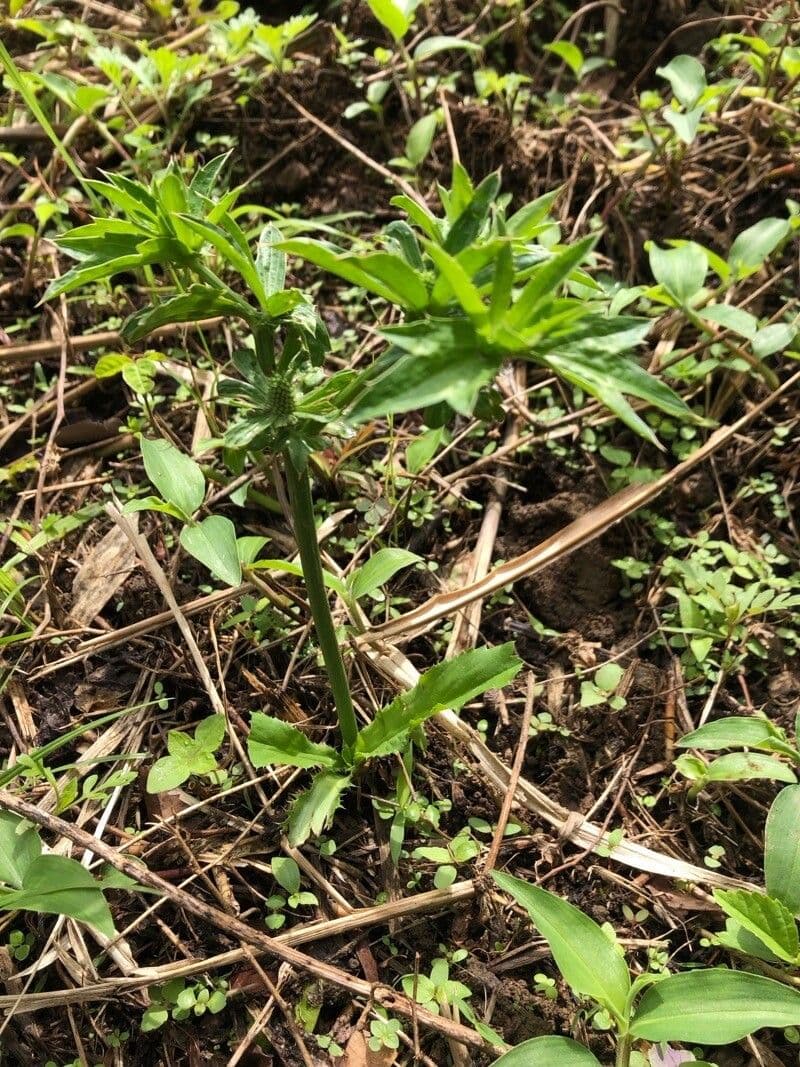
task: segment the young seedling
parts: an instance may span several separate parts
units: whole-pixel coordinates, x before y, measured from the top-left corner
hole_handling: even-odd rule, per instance
[[[616,1038],[616,1067],[630,1067],[634,1042],[685,1042],[710,1046],[730,1044],[762,1028],[796,1026],[800,1020],[800,991],[760,975],[720,968],[699,969],[672,975],[644,973],[632,980],[622,948],[600,926],[574,906],[554,894],[508,874],[493,871],[495,883],[525,909],[549,947],[561,975],[574,994],[591,1000],[608,1014]],[[600,1062],[588,1049],[564,1037],[543,1037],[525,1042],[496,1060],[496,1067],[600,1067]]]

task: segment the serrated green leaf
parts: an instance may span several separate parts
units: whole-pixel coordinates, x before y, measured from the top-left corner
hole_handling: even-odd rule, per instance
[[[236,229],[227,228],[223,223],[232,221],[222,218],[219,225],[182,213],[179,218],[191,231],[210,243],[220,254],[224,262],[237,271],[258,300],[261,307],[265,309],[267,298],[253,259],[245,240],[243,247],[239,237],[241,231],[233,224]]]
[[[315,776],[310,789],[300,794],[293,803],[288,820],[287,831],[288,840],[292,847],[298,847],[311,837],[318,837],[330,824],[336,811],[340,805],[342,793],[350,786],[351,780],[349,776],[340,775],[330,771],[324,771]]]
[[[267,223],[263,228],[260,234],[255,262],[266,296],[270,298],[284,290],[286,271],[286,254],[275,246],[282,238],[280,231],[271,223]]]
[[[208,717],[200,722],[195,729],[195,741],[198,746],[208,751],[215,752],[220,746],[225,736],[226,728],[225,717],[219,713]]]
[[[95,377],[99,379],[106,379],[120,374],[125,367],[130,365],[133,361],[130,356],[120,353],[107,353],[98,359],[94,369]]]
[[[460,262],[432,241],[424,241],[423,246],[433,261],[439,273],[431,297],[434,305],[443,310],[454,298],[468,317],[477,321],[484,319],[488,310],[483,302],[479,291]]]
[[[596,242],[597,238],[593,236],[583,239],[557,253],[540,266],[536,270],[512,306],[506,317],[507,326],[513,330],[520,330],[529,325],[540,306],[555,293],[569,276],[585,259]]]
[[[155,382],[156,366],[155,361],[145,358],[141,358],[123,367],[121,372],[123,380],[132,390],[141,396],[149,395],[153,390]]]
[[[681,306],[687,306],[703,286],[708,269],[708,260],[705,252],[698,244],[690,243],[667,249],[661,249],[654,242],[650,242],[648,248],[650,267],[655,278]]]
[[[282,765],[306,768],[334,768],[340,765],[340,759],[336,750],[330,746],[313,742],[295,726],[259,712],[251,716],[251,729],[247,744],[249,757],[256,768],[274,765]]]
[[[482,229],[488,217],[492,205],[497,198],[501,187],[500,173],[496,171],[488,174],[474,191],[467,203],[450,226],[444,244],[445,251],[452,256],[456,256],[471,245]],[[456,173],[461,173],[454,169],[454,180]]]
[[[753,934],[777,956],[787,962],[795,963],[800,952],[796,922],[793,915],[783,903],[759,892],[748,890],[717,890],[713,891],[715,898],[724,911],[744,928]]]
[[[470,323],[457,319],[427,319],[382,331],[395,346],[384,359],[385,370],[371,382],[369,388],[348,413],[348,420],[356,424],[375,417],[401,413],[445,402],[456,411],[465,415],[471,413],[481,388],[493,380],[502,362],[503,354],[486,350]]]
[[[427,306],[428,294],[422,281],[402,257],[386,253],[374,253],[364,256],[346,255],[337,249],[318,240],[298,238],[281,242],[278,247],[291,254],[297,255],[319,267],[349,282],[392,302],[418,309]]]
[[[168,755],[160,758],[153,764],[148,773],[146,784],[147,792],[152,794],[165,792],[178,787],[188,780],[192,772],[184,761]]]

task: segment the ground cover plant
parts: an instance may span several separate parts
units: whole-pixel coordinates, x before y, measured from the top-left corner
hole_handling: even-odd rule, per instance
[[[631,6],[359,0],[319,4],[87,3],[83,8],[13,0],[0,17],[0,446],[2,649],[0,677],[0,1039],[4,1062],[24,1064],[489,1064],[743,1067],[798,1063],[798,757],[800,582],[797,546],[797,131],[800,24],[792,4]]]

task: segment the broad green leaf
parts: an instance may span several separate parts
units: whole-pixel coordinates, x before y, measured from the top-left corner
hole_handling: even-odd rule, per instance
[[[205,478],[197,463],[165,439],[149,439],[142,437],[140,443],[141,451],[145,469],[148,477],[164,499],[178,508],[189,518],[202,504],[205,493]]]
[[[765,855],[764,859],[765,883],[768,894],[781,902],[795,915],[800,915],[800,785],[791,785],[780,792],[773,803],[767,818],[765,832]]]
[[[317,767],[334,768],[340,764],[338,753],[330,746],[313,742],[295,726],[262,713],[254,713],[251,718],[251,729],[247,744],[249,757],[256,768],[275,765],[282,765],[309,768]]]
[[[220,714],[214,714],[201,721],[197,726],[194,735],[196,744],[205,750],[213,752],[217,750],[225,737],[226,727],[225,717]]]
[[[597,924],[577,908],[554,894],[505,873],[494,871],[492,876],[496,883],[526,909],[535,925],[547,942],[557,965],[566,982],[576,994],[590,997],[608,1009],[622,1022],[626,1019],[630,979],[627,965],[624,958]]]
[[[619,684],[625,672],[623,668],[616,662],[608,662],[600,667],[596,672],[594,676],[594,683],[602,690],[607,693],[613,692]]]
[[[402,750],[410,734],[428,718],[445,709],[457,710],[474,697],[492,689],[501,688],[514,678],[523,664],[515,655],[513,642],[498,646],[470,650],[425,672],[414,688],[400,695],[389,705],[378,712],[373,721],[359,732],[356,744],[356,757],[360,759],[384,756]]]
[[[224,516],[210,515],[197,524],[183,526],[179,539],[183,548],[207,567],[215,577],[232,587],[241,584],[241,567],[238,552],[235,526],[231,520]]]
[[[263,536],[253,535],[246,535],[237,538],[237,551],[240,561],[243,566],[251,564],[255,562],[261,549],[268,543],[269,538]]]
[[[446,402],[456,411],[466,415],[471,413],[481,388],[494,380],[504,354],[486,351],[470,323],[457,319],[427,319],[382,331],[396,347],[384,358],[387,369],[373,380],[348,414],[348,421],[360,423],[372,418],[387,416]]]
[[[210,286],[194,284],[187,291],[134,313],[126,319],[121,332],[124,339],[131,344],[137,342],[159,327],[173,323],[194,322],[217,315],[241,314],[249,315],[250,308],[244,302],[224,294]]]
[[[794,784],[797,780],[793,771],[785,764],[774,757],[754,752],[750,753],[731,753],[718,758],[710,763],[706,772],[707,781],[742,781],[754,779],[774,780]]]
[[[168,755],[160,758],[151,766],[146,783],[146,789],[148,793],[154,794],[168,791],[177,788],[185,782],[193,773],[186,761]],[[209,769],[214,770],[216,766],[216,761],[212,760],[212,765]]]
[[[365,596],[372,595],[391,579],[399,570],[421,561],[421,557],[410,551],[399,548],[386,548],[378,551],[364,564],[355,570],[348,581],[350,592],[357,600]]]
[[[753,352],[759,359],[764,359],[776,352],[781,351],[791,344],[797,333],[796,328],[786,323],[774,323],[759,330],[752,339],[752,346]]]
[[[395,41],[400,41],[406,34],[412,23],[415,10],[421,0],[368,0],[369,7],[376,18],[389,32]]]
[[[536,311],[543,302],[554,294],[569,276],[584,260],[598,239],[592,235],[579,241],[553,256],[535,271],[512,306],[506,318],[507,324],[512,330],[522,329],[530,323]]]
[[[294,802],[289,815],[287,833],[289,842],[292,847],[299,847],[312,836],[319,836],[330,824],[336,811],[340,805],[342,793],[351,785],[351,777],[328,771],[324,771],[315,776],[310,789],[300,794]]]
[[[133,363],[133,361],[130,356],[120,353],[106,353],[98,359],[94,369],[95,377],[99,379],[103,379],[113,377],[122,372],[123,369]]]
[[[422,41],[414,48],[413,57],[416,62],[420,62],[444,51],[457,50],[462,50],[474,52],[480,52],[482,47],[479,43],[452,36],[431,36]]]
[[[766,718],[750,716],[730,716],[706,724],[681,738],[677,743],[677,747],[698,749],[704,751],[739,747],[770,749],[772,741],[783,740],[785,734]]]
[[[153,391],[155,382],[156,368],[156,361],[145,357],[137,360],[122,368],[122,377],[124,381],[133,391],[142,396],[147,395]]]
[[[667,66],[657,68],[657,74],[669,81],[674,95],[681,105],[686,108],[693,108],[707,87],[706,75],[703,66],[695,57],[687,55],[675,56]]]
[[[669,106],[664,107],[661,113],[665,121],[672,127],[679,138],[686,145],[692,144],[696,137],[705,108],[701,105],[688,111],[681,111]]]
[[[405,156],[414,167],[418,167],[425,159],[430,151],[439,122],[437,112],[431,112],[417,120],[410,129],[405,142]]]
[[[575,76],[578,77],[583,66],[584,62],[584,56],[580,49],[573,43],[569,41],[556,41],[543,46],[545,50],[559,57],[563,62],[569,66]]]
[[[494,1061],[493,1067],[602,1067],[595,1056],[584,1046],[568,1038],[552,1036],[545,1036],[531,1039],[523,1042]]]
[[[18,888],[22,886],[26,872],[32,863],[41,853],[41,842],[35,827],[18,816],[8,811],[0,811],[0,881],[11,887]]]
[[[702,309],[699,313],[704,320],[712,322],[737,333],[741,336],[751,340],[756,336],[758,329],[758,319],[754,316],[740,308],[726,304],[712,304]]]
[[[690,243],[665,250],[658,247],[654,242],[649,242],[648,247],[650,266],[655,278],[681,306],[687,305],[703,286],[708,269],[708,260],[705,252],[698,244]]]
[[[295,860],[289,857],[274,857],[270,863],[272,874],[280,886],[290,894],[299,893],[301,882],[300,870]]]
[[[257,271],[261,280],[267,299],[283,291],[285,283],[286,271],[286,254],[274,246],[283,239],[280,231],[271,223],[267,223],[262,230],[259,239],[255,262]]]
[[[712,969],[672,975],[650,987],[644,994],[636,1009],[631,1028],[634,1037],[654,1041],[676,1041],[715,1045],[730,1044],[764,1027],[783,1028],[800,1024],[800,992],[781,983],[758,975],[721,969]]]
[[[724,931],[717,932],[715,939],[718,943],[734,952],[759,959],[772,965],[780,965],[781,961],[774,953],[770,951],[762,941],[734,919],[727,917]]]
[[[768,217],[760,220],[737,236],[730,249],[728,260],[734,279],[741,279],[757,271],[768,256],[791,233],[791,226],[787,220],[774,217]]]
[[[48,854],[41,855],[31,862],[26,871],[23,888],[0,896],[0,910],[29,910],[41,913],[64,915],[91,925],[110,938],[115,935],[113,920],[107,903],[93,876],[78,862],[66,857]]]
[[[800,945],[795,918],[783,903],[759,892],[747,890],[714,890],[714,897],[727,914],[766,945],[775,955],[787,962],[795,963],[800,952]]]

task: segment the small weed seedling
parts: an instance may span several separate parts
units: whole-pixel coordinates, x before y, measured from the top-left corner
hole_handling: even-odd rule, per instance
[[[694,753],[684,753],[675,760],[676,769],[691,782],[690,794],[695,796],[712,783],[764,779],[794,784],[797,780],[794,768],[800,767],[800,753],[797,746],[797,734],[794,743],[789,740],[784,729],[773,724],[767,717],[760,716],[730,716],[707,724],[681,738],[677,747],[712,753],[727,749],[735,750],[713,758],[709,763]]]

